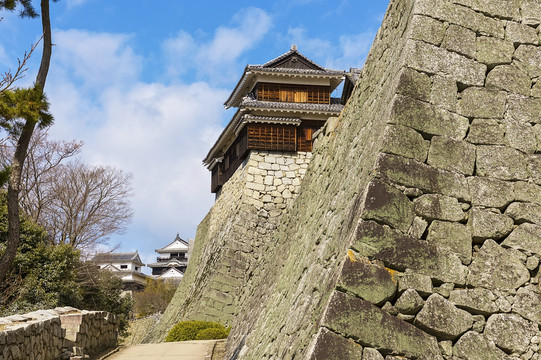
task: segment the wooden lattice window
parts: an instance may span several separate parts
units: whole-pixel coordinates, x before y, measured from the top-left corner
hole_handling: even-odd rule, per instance
[[[305,85],[307,86],[268,83],[258,83],[257,99],[261,101],[289,102],[296,103],[305,103],[328,104],[330,103],[330,88],[322,86],[313,86]]]
[[[296,127],[294,126],[266,124],[250,124],[248,127],[248,148],[253,149],[273,151],[296,151]]]

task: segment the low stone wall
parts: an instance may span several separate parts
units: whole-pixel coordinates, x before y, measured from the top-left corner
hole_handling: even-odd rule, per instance
[[[87,355],[92,355],[116,345],[118,323],[115,315],[100,311],[82,311],[69,307],[50,310],[42,310],[20,315],[16,315],[0,318],[0,360],[31,360],[83,359]]]

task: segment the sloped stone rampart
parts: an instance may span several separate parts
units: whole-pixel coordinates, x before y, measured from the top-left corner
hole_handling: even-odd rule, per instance
[[[304,152],[290,153],[259,151],[251,151],[244,162],[224,185],[218,194],[215,204],[198,227],[193,250],[187,271],[169,306],[156,326],[148,335],[144,342],[154,342],[163,341],[168,330],[177,322],[183,320],[196,320],[215,321],[231,326],[234,317],[241,308],[246,296],[243,292],[251,277],[260,270],[254,266],[263,255],[266,244],[271,241],[270,237],[283,213],[296,197],[302,179],[313,154]]]
[[[541,139],[541,2],[533,0],[392,0],[353,93],[339,118],[329,121],[317,137],[313,156],[295,201],[277,224],[268,242],[260,244],[263,255],[254,262],[255,270],[236,294],[244,298],[228,341],[228,359],[302,359],[313,360],[339,358],[382,359],[434,359],[457,360],[480,359],[541,359],[540,273]]]
[[[93,355],[115,346],[117,341],[118,323],[115,315],[106,312],[96,311],[81,311],[74,308],[67,307],[50,310],[41,310],[21,315],[16,315],[0,318],[0,360],[39,360],[82,359],[84,355]]]

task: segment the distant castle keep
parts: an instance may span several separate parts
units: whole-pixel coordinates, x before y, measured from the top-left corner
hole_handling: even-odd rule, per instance
[[[325,69],[298,52],[294,44],[290,51],[262,65],[248,65],[237,85],[224,105],[228,108],[237,107],[237,111],[205,158],[204,163],[212,173],[211,191],[219,194],[221,188],[227,182],[242,163],[248,158],[260,162],[257,167],[260,171],[252,171],[256,185],[253,190],[262,191],[266,185],[266,189],[275,192],[273,197],[280,197],[276,191],[288,199],[287,186],[304,173],[298,171],[312,148],[312,137],[314,132],[321,128],[329,117],[338,115],[343,108],[342,99],[329,96],[345,78],[345,72]],[[288,155],[275,155],[265,156],[269,151],[282,152]]]

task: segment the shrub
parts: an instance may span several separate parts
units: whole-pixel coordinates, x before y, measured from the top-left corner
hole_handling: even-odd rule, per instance
[[[229,329],[217,328],[208,328],[200,331],[197,335],[195,339],[196,340],[205,340],[220,339],[224,339],[228,337],[229,333]]]
[[[230,329],[226,329],[223,325],[214,322],[198,321],[183,321],[176,324],[169,332],[165,340],[167,342],[195,340],[197,340],[198,334],[206,329],[211,329],[221,331],[219,338],[227,337]],[[210,336],[208,335],[201,335],[204,336]],[[214,339],[212,338],[205,338],[208,339]]]
[[[156,280],[154,279],[147,279],[144,291],[136,292],[133,294],[134,302],[134,311],[138,317],[143,317],[158,313],[163,313],[171,300],[177,288],[177,284],[170,283],[160,279]]]

